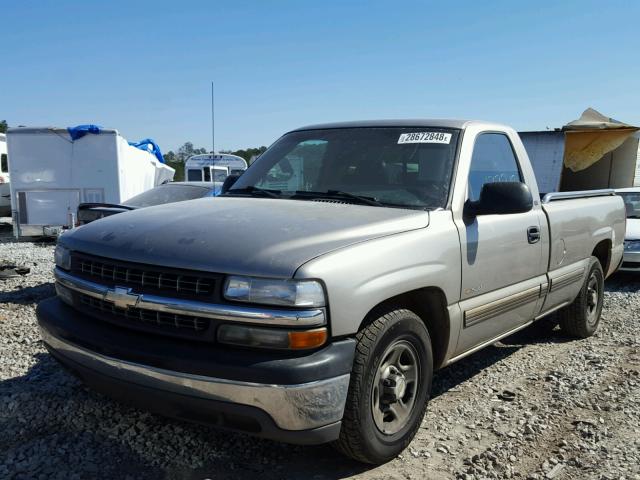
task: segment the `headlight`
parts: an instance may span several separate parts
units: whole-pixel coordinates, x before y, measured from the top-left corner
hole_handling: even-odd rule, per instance
[[[70,251],[66,248],[61,245],[57,245],[55,249],[54,257],[56,266],[62,269],[67,270],[71,270],[71,260]]]
[[[325,305],[325,297],[323,287],[319,282],[311,280],[285,280],[232,276],[227,278],[224,295],[227,300],[275,305],[299,307],[320,307]]]

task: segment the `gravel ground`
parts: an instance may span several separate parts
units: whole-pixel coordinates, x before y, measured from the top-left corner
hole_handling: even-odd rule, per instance
[[[212,478],[314,478],[406,479],[411,478],[478,479],[483,478],[640,479],[640,341],[637,333],[640,304],[640,277],[618,275],[608,281],[602,326],[596,336],[584,341],[568,341],[556,333],[543,339],[525,331],[480,352],[436,374],[433,397],[419,435],[399,458],[379,467],[362,466],[336,455],[330,447],[299,447],[261,440],[167,419],[122,405],[84,388],[76,379],[61,369],[42,347],[36,326],[35,307],[38,301],[54,294],[52,270],[53,245],[42,243],[11,243],[9,225],[0,218],[0,260],[11,260],[31,267],[31,274],[23,278],[0,281],[0,478]]]

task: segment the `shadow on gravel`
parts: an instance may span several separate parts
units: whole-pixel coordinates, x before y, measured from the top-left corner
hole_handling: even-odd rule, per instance
[[[605,292],[635,292],[640,291],[640,273],[618,272],[605,281]]]
[[[6,291],[0,292],[0,303],[29,304],[51,297],[55,295],[55,289],[53,281],[32,286],[20,288],[10,291]],[[0,286],[2,286],[1,280],[0,282]]]
[[[288,478],[335,480],[374,470],[374,466],[361,464],[342,457],[329,446],[293,446],[173,420],[136,410],[85,389],[47,354],[39,352],[36,356],[37,363],[24,376],[0,382],[0,477],[7,475],[11,478],[33,478],[42,474],[47,478],[94,478],[242,479],[251,480],[258,478],[265,480]],[[522,333],[518,342],[510,338],[476,353],[456,363],[455,368],[446,368],[436,373],[431,398],[440,396],[536,340],[535,336]],[[33,286],[32,294],[39,297],[52,292],[52,285]],[[184,464],[185,450],[201,467],[192,468]],[[154,467],[150,459],[159,457],[169,465],[165,468]],[[182,461],[173,458],[172,454],[182,457]],[[544,341],[562,341],[553,337]],[[22,298],[12,298],[22,303]]]
[[[113,438],[107,428],[91,428],[91,419],[87,419],[87,408],[75,408],[79,405],[91,400],[92,395],[87,392],[46,353],[35,354],[36,363],[25,375],[0,382],[0,478],[23,479],[41,478],[52,479],[76,479],[93,478],[116,479],[158,479],[164,476],[162,470],[152,466],[117,438]]]

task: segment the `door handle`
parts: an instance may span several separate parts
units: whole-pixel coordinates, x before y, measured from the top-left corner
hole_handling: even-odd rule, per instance
[[[535,226],[530,226],[532,227],[528,227],[527,232],[528,243],[532,244],[537,243],[540,239],[540,231],[539,227]]]

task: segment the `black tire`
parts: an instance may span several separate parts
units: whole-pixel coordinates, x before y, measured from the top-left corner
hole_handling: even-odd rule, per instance
[[[604,295],[604,275],[602,267],[598,259],[592,257],[589,267],[589,271],[584,283],[576,299],[569,305],[558,312],[558,317],[561,329],[566,334],[572,337],[581,338],[587,338],[593,335],[596,331],[600,322],[602,308]]]
[[[363,463],[378,464],[391,460],[404,450],[414,437],[424,417],[430,393],[433,373],[433,357],[430,336],[423,321],[414,312],[404,309],[380,312],[375,320],[362,329],[357,335],[357,344],[340,436],[334,445],[341,453]],[[385,433],[377,426],[388,416],[398,421],[387,423],[399,429]],[[385,372],[391,371],[394,377],[390,378],[380,374],[386,364]],[[396,407],[401,414],[395,417],[395,412],[383,413],[385,409],[389,412]],[[397,357],[398,370],[390,359]],[[402,384],[402,390],[394,390],[398,384]],[[414,370],[409,365],[413,360],[416,364]],[[394,394],[388,394],[388,388],[393,388]]]

